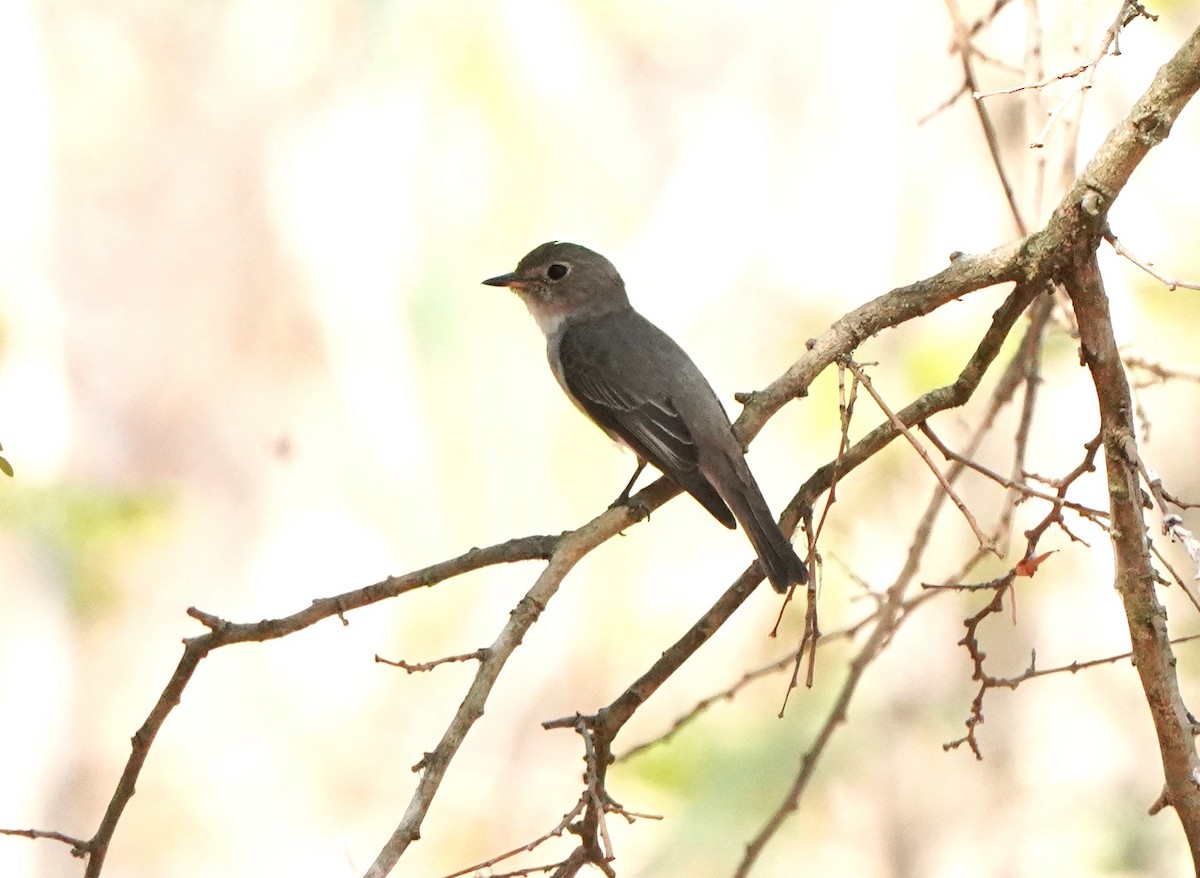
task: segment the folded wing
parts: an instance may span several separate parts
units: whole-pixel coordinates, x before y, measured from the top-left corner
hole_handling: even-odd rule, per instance
[[[563,382],[578,404],[595,422],[694,496],[716,519],[729,528],[736,528],[736,521],[731,511],[698,467],[696,442],[685,421],[669,396],[650,393],[636,381],[615,380],[619,377],[612,365],[589,355],[586,345],[569,329],[561,339],[558,350]]]

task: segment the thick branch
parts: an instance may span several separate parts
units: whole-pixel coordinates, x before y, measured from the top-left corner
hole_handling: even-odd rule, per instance
[[[1195,727],[1180,694],[1174,656],[1167,629],[1165,610],[1158,601],[1143,509],[1131,395],[1113,332],[1108,305],[1094,251],[1089,253],[1063,280],[1078,317],[1082,356],[1092,375],[1099,403],[1107,472],[1115,566],[1115,585],[1123,601],[1131,638],[1131,650],[1157,733],[1166,780],[1166,797],[1179,816],[1195,862],[1200,863],[1200,764],[1194,744]]]
[[[743,414],[737,421],[740,436],[748,441],[777,410],[803,392],[826,367],[851,353],[866,340],[883,330],[932,312],[942,305],[975,291],[1006,282],[1020,281],[1027,276],[1026,266],[1021,259],[1023,242],[1002,245],[982,255],[953,254],[951,265],[932,276],[881,295],[841,317],[822,335],[809,343],[809,351],[781,376],[764,389],[752,395]]]

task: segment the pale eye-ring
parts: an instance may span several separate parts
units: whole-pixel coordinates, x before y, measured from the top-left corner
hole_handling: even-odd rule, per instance
[[[570,266],[564,263],[555,262],[548,266],[546,270],[546,275],[549,280],[554,281],[560,280],[569,274],[570,270]]]

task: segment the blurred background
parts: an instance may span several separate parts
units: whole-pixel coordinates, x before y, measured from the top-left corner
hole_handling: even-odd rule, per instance
[[[515,296],[479,284],[546,239],[577,240],[611,257],[637,306],[689,349],[735,416],[734,394],[772,381],[838,316],[887,290],[941,270],[952,251],[982,251],[1017,237],[969,102],[927,118],[962,82],[944,4],[515,2],[11,1],[0,9],[0,440],[17,478],[0,480],[0,825],[93,834],[140,726],[175,666],[182,638],[202,633],[189,605],[239,622],[291,614],[310,602],[512,537],[575,528],[605,509],[633,465],[568,404],[546,368],[541,336]],[[941,745],[961,736],[974,688],[959,637],[980,598],[950,593],[922,607],[870,671],[805,800],[754,874],[890,876],[1174,875],[1190,870],[1175,816],[1145,816],[1162,786],[1150,717],[1127,661],[989,695],[979,736],[985,760]],[[417,779],[409,769],[438,741],[475,668],[461,664],[411,676],[372,657],[424,661],[489,645],[541,565],[488,569],[274,642],[223,649],[205,661],[160,735],[109,853],[106,875],[361,875],[401,817]],[[707,608],[752,556],[741,532],[726,532],[693,502],[678,499],[580,563],[507,668],[397,875],[442,876],[545,833],[575,803],[582,764],[578,738],[539,723],[609,703]],[[621,876],[726,875],[782,796],[842,680],[851,645],[822,651],[815,690],[796,692],[778,720],[787,674],[760,681],[662,746],[614,769],[609,789],[625,806],[666,820],[611,823]],[[1021,590],[1016,617],[992,618],[980,632],[996,674],[1049,666],[1125,652],[1129,644],[1103,533],[1080,524],[1083,545],[1054,532],[1040,546],[1059,550]],[[842,484],[823,539],[822,628],[830,632],[870,611],[862,588],[885,589],[894,579],[935,482],[899,442]],[[1124,244],[1170,273],[1197,280],[1200,108],[1191,107],[1122,193],[1111,220]],[[795,645],[803,613],[794,605],[778,639],[767,637],[779,605],[764,588],[639,714],[620,739],[627,747],[662,731],[692,704]],[[1006,291],[990,289],[872,341],[859,352],[894,408],[956,376]],[[1200,18],[1195,2],[1154,2],[1157,23],[1134,22],[1098,73],[1082,121],[1079,152],[1085,160]],[[838,448],[836,377],[831,371],[763,430],[749,459],[775,510]],[[1097,429],[1094,398],[1071,337],[1059,330],[1049,340],[1029,468],[1048,477],[1067,473]],[[1195,292],[1171,291],[1103,251],[1121,340],[1163,362],[1195,368]],[[1196,499],[1197,385],[1144,387],[1145,454],[1174,493]],[[1036,225],[1057,200],[1063,128],[1031,152],[1024,95],[989,98],[1019,197]],[[1071,69],[1094,55],[1118,2],[1042,2],[1046,72]],[[980,43],[1013,69],[978,61],[984,89],[1020,84],[1028,4],[1008,3]],[[0,875],[74,877],[83,869],[60,844],[0,838]],[[947,513],[919,579],[951,576],[974,544],[962,520]],[[1008,411],[980,458],[1007,473],[1017,415]],[[1000,491],[968,479],[962,491],[986,528],[1001,508]],[[979,405],[937,419],[942,438],[960,444]],[[1173,634],[1195,632],[1194,611],[1168,588]],[[1196,701],[1195,646],[1179,647],[1185,694]],[[1036,156],[1051,166],[1043,204],[1034,204]],[[1051,111],[1074,85],[1062,82],[1034,99]],[[1018,509],[1017,534],[1046,512],[1033,502]],[[1076,498],[1103,506],[1103,484],[1093,478]],[[864,396],[856,436],[881,418]],[[568,852],[562,840],[530,856],[547,863]],[[968,22],[993,4],[963,2]],[[1186,575],[1186,556],[1163,549]]]

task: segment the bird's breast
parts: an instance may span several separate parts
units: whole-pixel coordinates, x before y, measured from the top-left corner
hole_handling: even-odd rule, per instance
[[[595,420],[587,409],[575,395],[568,384],[559,350],[563,336],[565,332],[560,325],[555,332],[547,333],[547,357],[549,365],[554,376],[564,393],[576,408],[599,428],[616,444],[621,448],[632,451],[629,445],[617,434]]]

